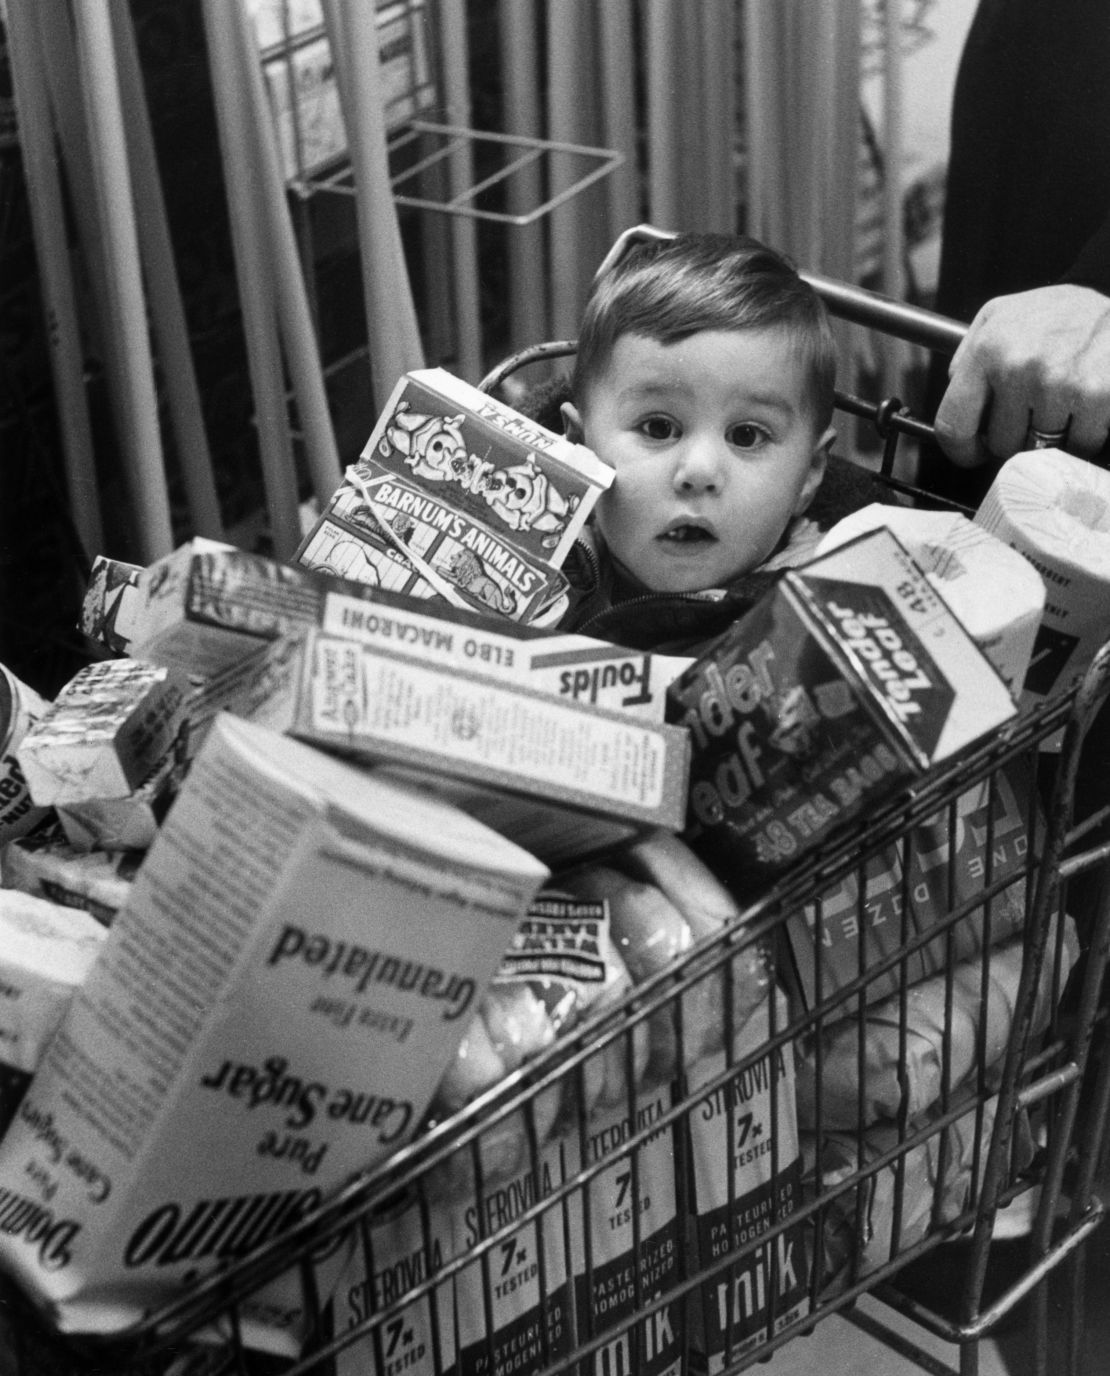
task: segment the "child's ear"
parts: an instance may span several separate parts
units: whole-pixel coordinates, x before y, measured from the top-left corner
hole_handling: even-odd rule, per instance
[[[826,469],[829,453],[836,437],[836,430],[830,426],[816,441],[811,458],[811,466],[801,489],[793,514],[800,515],[809,507],[823,479]]]
[[[574,443],[584,443],[584,428],[580,414],[576,406],[571,401],[565,401],[561,404],[560,411],[563,421],[564,433],[567,439]]]

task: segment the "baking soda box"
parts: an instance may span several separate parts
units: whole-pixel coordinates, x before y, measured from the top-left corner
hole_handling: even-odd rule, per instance
[[[221,1262],[231,1262],[304,1218],[337,1187],[402,1146],[414,1132],[510,937],[548,871],[518,847],[437,800],[400,788],[248,722],[224,715],[217,720],[45,1058],[0,1149],[0,1260],[66,1331],[121,1329]]]
[[[1006,684],[892,532],[881,527],[791,571],[671,685],[668,717],[691,731],[692,753],[687,839],[716,872],[748,900],[838,828],[931,767],[944,762],[1014,717],[1016,710]]]

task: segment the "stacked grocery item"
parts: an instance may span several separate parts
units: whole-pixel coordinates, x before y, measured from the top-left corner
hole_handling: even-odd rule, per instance
[[[713,869],[741,892],[756,892],[824,840],[834,828],[861,815],[878,800],[948,760],[1016,715],[1007,686],[949,607],[891,532],[882,526],[783,574],[781,582],[710,646],[671,688],[672,718],[690,729],[693,746],[687,838]]]
[[[302,542],[295,557],[299,563],[368,584],[532,624],[552,624],[566,607],[566,580],[560,569],[599,495],[612,483],[613,471],[584,446],[569,441],[440,368],[409,372],[398,382],[361,455]]]
[[[945,845],[947,818],[927,819],[903,847],[782,925],[785,946],[741,938],[744,909],[838,827],[1009,721],[1030,647],[1029,616],[979,632],[963,625],[928,574],[889,530],[866,528],[783,581],[694,661],[536,630],[559,600],[558,564],[593,498],[588,488],[503,515],[510,464],[481,459],[470,418],[455,456],[420,432],[434,379],[409,378],[304,549],[370,531],[379,573],[408,546],[426,562],[422,586],[352,579],[197,539],[146,569],[98,559],[82,622],[102,657],[19,720],[11,750],[22,795],[0,859],[0,883],[94,922],[97,949],[56,998],[54,1020],[10,1101],[15,1120],[0,1146],[4,1260],[67,1328],[117,1329],[204,1270],[294,1226],[338,1187],[435,1123],[519,1087],[526,1103],[493,1118],[427,1182],[427,1195],[375,1218],[374,1265],[363,1248],[323,1259],[318,1280],[344,1326],[428,1275],[427,1228],[438,1260],[465,1257],[498,1234],[503,1284],[487,1306],[490,1262],[480,1257],[422,1300],[413,1323],[450,1336],[467,1370],[491,1340],[503,1357],[549,1360],[570,1338],[569,1310],[604,1321],[649,1309],[633,1331],[640,1370],[664,1372],[687,1341],[712,1368],[759,1344],[809,1304],[810,1237],[792,1215],[805,1195],[890,1150],[889,1133],[927,1122],[940,1096],[996,1069],[1009,1040],[1025,911],[1016,862],[1033,803],[1027,781],[1009,774],[960,798],[957,900],[988,878],[993,905],[898,960],[908,932],[921,937],[952,905],[928,859]],[[461,597],[448,531],[478,547],[476,502],[530,544],[512,568],[539,570],[533,601]],[[866,1017],[785,1036],[792,1017],[851,984],[872,959],[890,961],[887,980],[865,980]],[[703,1268],[774,1228],[773,1236],[724,1282],[706,1282],[688,1308],[661,1299],[688,1262]],[[252,1343],[295,1350],[301,1315],[289,1294],[274,1293],[247,1331]],[[1073,927],[1062,920],[1034,1013],[1040,1027],[1076,954]],[[838,946],[835,924],[863,911],[887,916]],[[867,1204],[881,1249],[888,1184],[881,1175]],[[535,1067],[553,1067],[565,1047],[575,1065],[530,1090]],[[945,1157],[973,1159],[958,1122]],[[890,1001],[904,965],[913,988],[905,1008]],[[903,891],[913,898],[905,916],[881,905]],[[828,1278],[844,1263],[834,1247],[821,1261]],[[387,516],[437,523],[438,536]],[[632,1361],[627,1334],[609,1364]],[[967,1176],[943,1181],[957,1202]]]
[[[559,598],[559,565],[608,473],[498,414],[499,461],[488,443],[465,500],[478,501],[513,533],[500,539],[496,570],[540,571],[543,590],[509,617],[477,614],[456,596],[421,599],[198,539],[144,569],[98,558],[81,616],[94,658],[49,704],[11,679],[5,740],[10,799],[0,876],[10,900],[3,909],[12,930],[35,925],[35,950],[12,938],[12,1014],[1,1052],[12,1063],[0,1147],[4,1261],[63,1330],[118,1330],[203,1272],[292,1227],[352,1177],[412,1139],[495,972],[556,860],[564,865],[660,825],[682,826],[688,749],[685,733],[662,722],[668,661],[577,636],[542,636],[525,624]],[[263,1295],[244,1318],[249,1342],[278,1351],[296,1349],[302,1315],[294,1295]],[[435,450],[421,435],[412,474],[368,467],[356,474],[375,509],[412,480],[420,484]],[[520,1023],[524,985],[490,990],[499,1034]],[[389,433],[408,433],[417,379],[395,406]],[[489,532],[475,518],[463,542],[489,553]],[[345,1257],[328,1258],[318,1281],[329,1294]],[[608,995],[629,982],[611,951]],[[410,515],[430,509],[410,483]],[[527,478],[544,500],[520,500]]]
[[[220,714],[207,736],[90,969],[46,1051],[0,1148],[0,1178],[8,1198],[26,1200],[21,1224],[3,1235],[5,1263],[46,1302],[62,1328],[122,1328],[198,1272],[293,1225],[339,1187],[413,1137],[466,1018],[547,869],[526,852],[440,800],[364,771],[231,714]],[[267,1322],[260,1343],[281,1338]]]

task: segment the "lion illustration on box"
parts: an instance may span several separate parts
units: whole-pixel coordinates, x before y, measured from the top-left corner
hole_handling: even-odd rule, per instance
[[[448,561],[442,569],[445,575],[465,592],[493,610],[505,615],[512,615],[515,610],[515,601],[489,573],[476,553],[471,550],[458,547],[453,550]]]

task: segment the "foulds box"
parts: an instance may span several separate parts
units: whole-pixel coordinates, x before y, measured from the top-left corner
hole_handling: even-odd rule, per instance
[[[1003,680],[895,536],[882,527],[790,572],[670,686],[667,718],[690,729],[692,750],[686,838],[746,901],[844,823],[910,779],[947,760],[1016,714]]]

